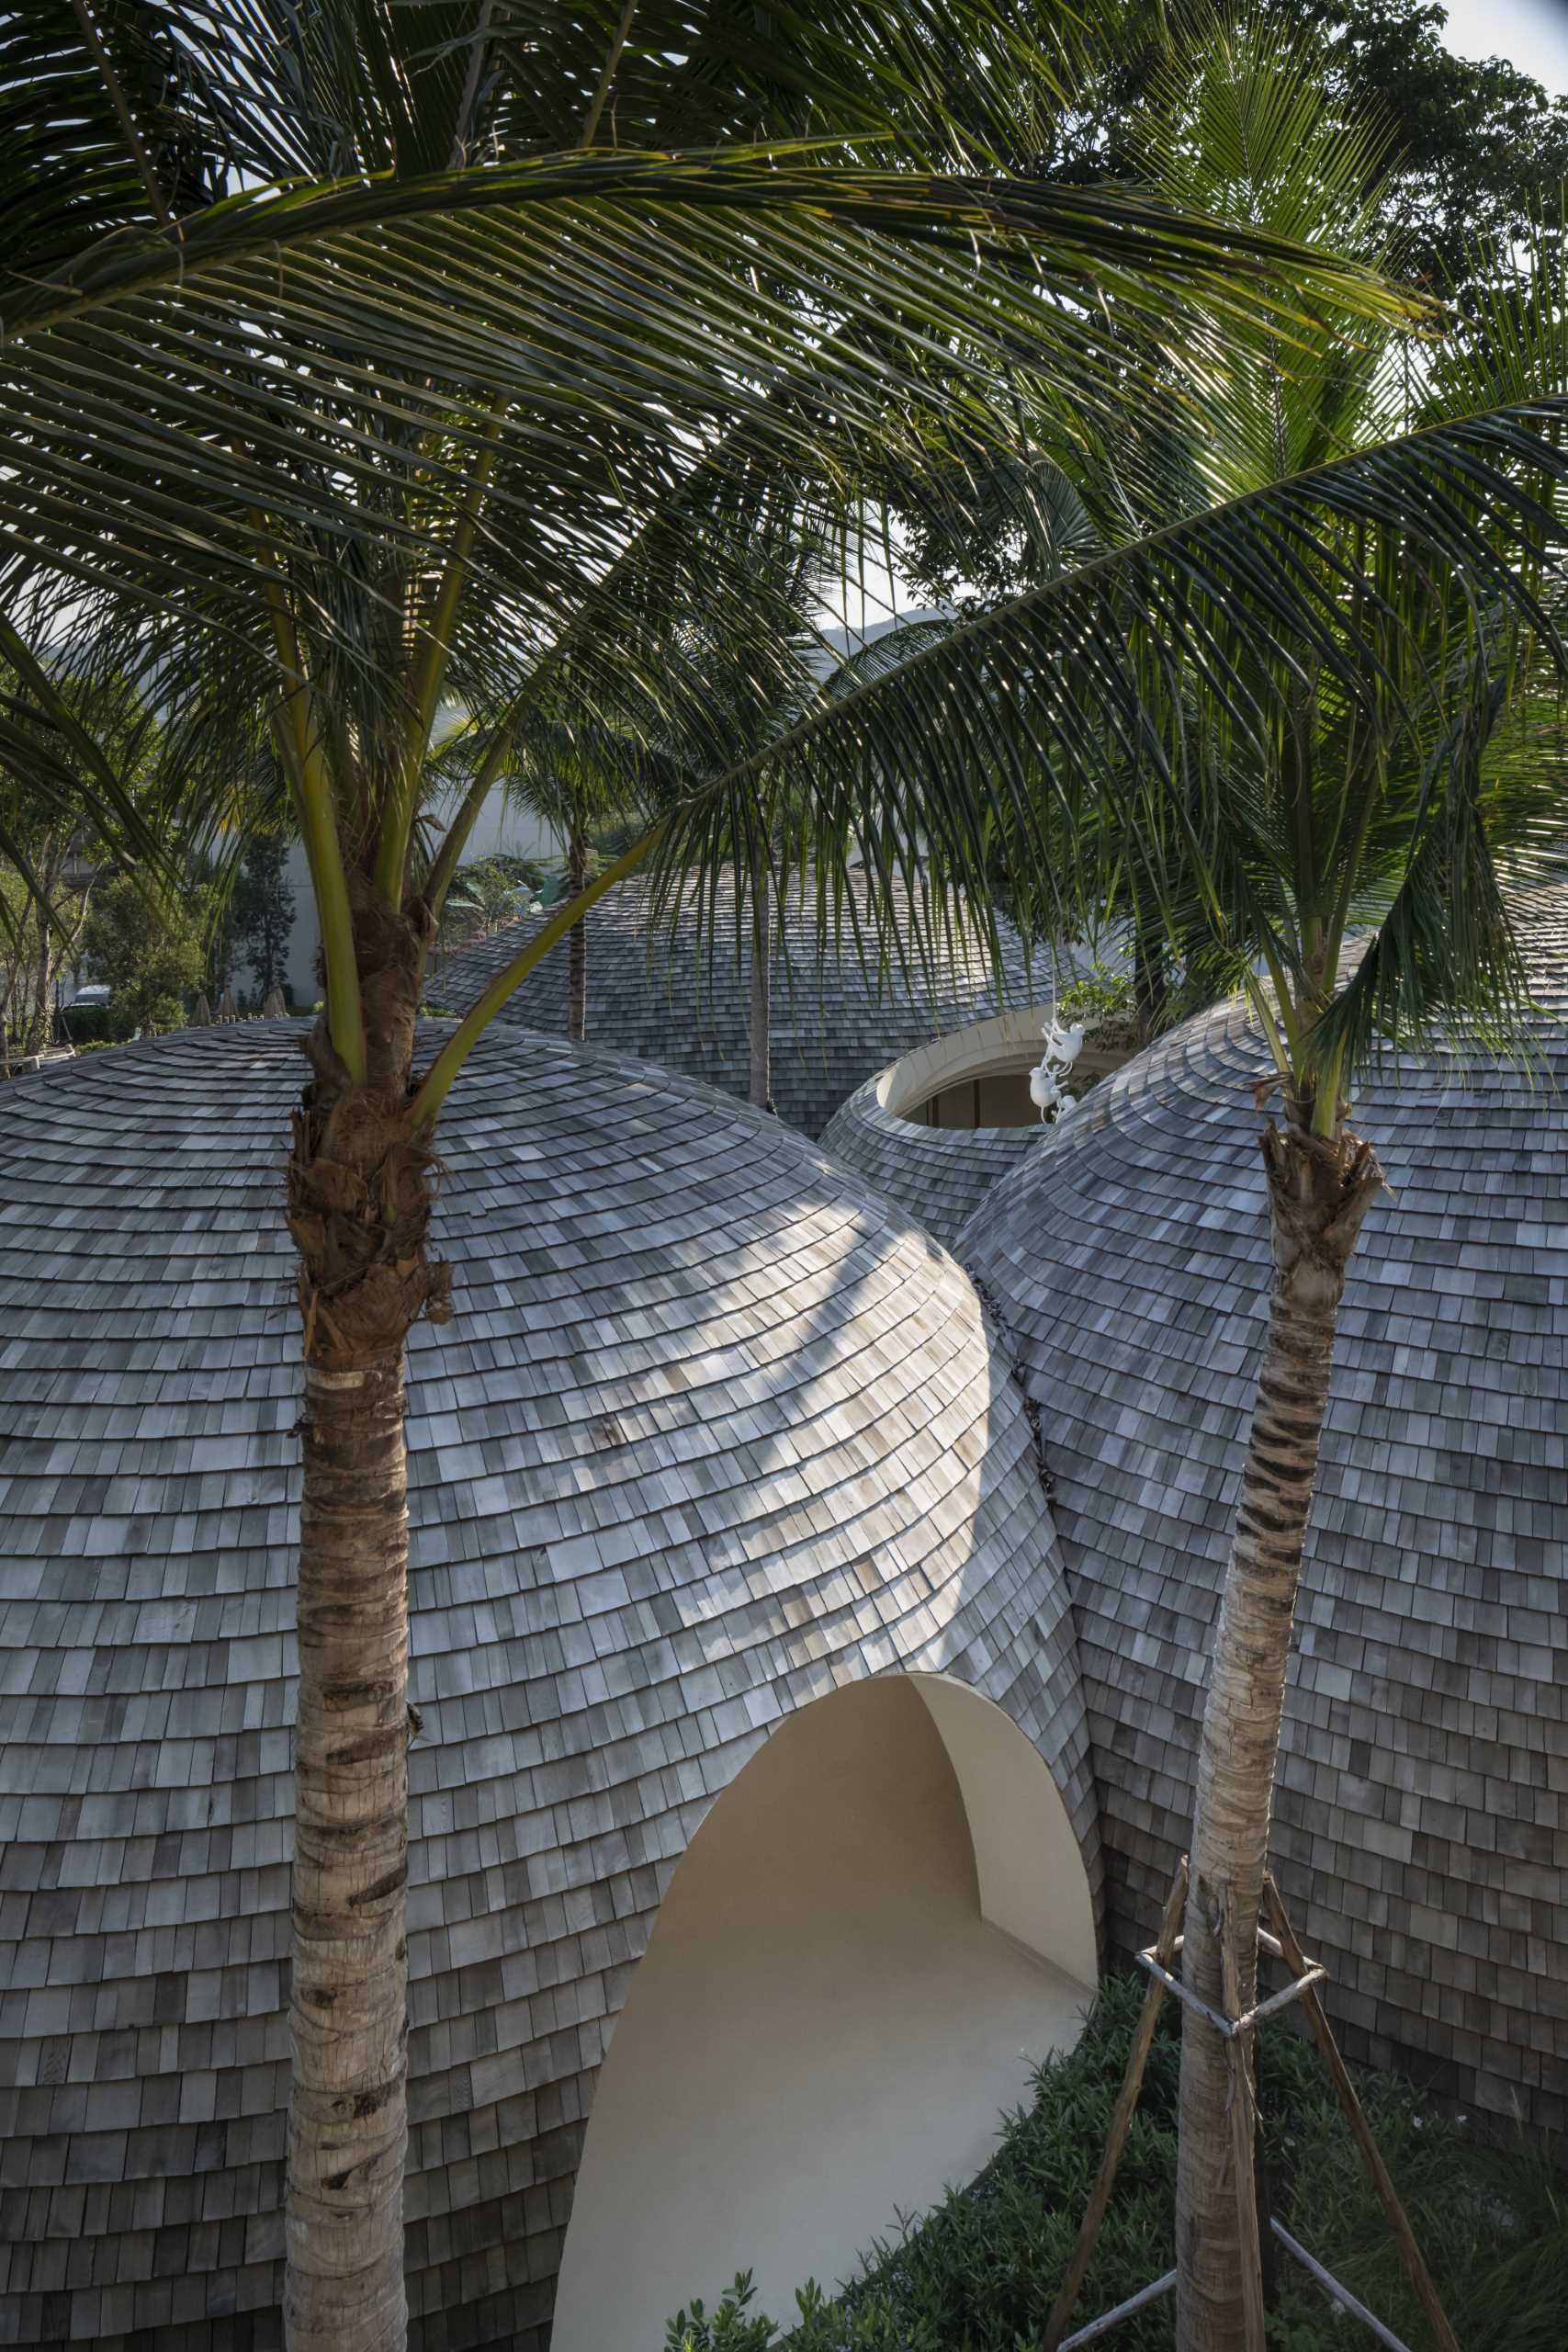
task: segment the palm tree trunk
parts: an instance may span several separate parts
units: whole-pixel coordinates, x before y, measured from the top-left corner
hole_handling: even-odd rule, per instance
[[[38,910],[39,944],[32,978],[32,1001],[23,1043],[24,1054],[39,1053],[51,1040],[50,1015],[51,985],[57,940],[41,909]],[[62,858],[52,856],[38,863],[39,878],[49,900],[52,902]]]
[[[749,1102],[755,1106],[772,1112],[773,1108],[771,1087],[771,964],[773,933],[772,909],[766,859],[759,853],[752,861],[753,922],[750,953],[749,1033],[750,1053]]]
[[[400,2189],[406,2144],[407,1534],[401,1348],[341,1371],[307,1364],[305,1471],[298,1599],[299,1685],[295,1767],[296,1813],[291,2018],[296,2076],[290,2119],[286,2330],[292,2352],[327,2346],[381,2352],[406,2341]]]
[[[568,933],[568,968],[566,1032],[569,1039],[581,1043],[586,1038],[587,976],[587,939],[584,921],[579,920]],[[568,861],[568,898],[574,900],[585,888],[588,880],[586,842],[575,829],[569,836]]]
[[[0,1079],[8,1080],[11,1074],[11,1005],[20,967],[19,960],[16,965],[7,964],[5,969],[4,985],[0,989]]]
[[[49,926],[40,917],[40,944],[33,978],[33,1001],[29,1020],[26,1050],[29,1053],[39,1053],[51,1042],[49,1023],[51,940]]]
[[[299,1255],[305,1363],[304,1474],[298,1593],[299,1677],[295,1755],[296,1812],[290,2018],[293,2061],[286,2230],[285,2331],[290,2352],[400,2352],[407,2335],[401,2195],[406,2139],[406,1990],[408,1542],[402,1363],[407,1330],[421,1314],[441,1320],[449,1310],[447,1271],[426,1257],[433,1152],[408,1123],[414,1013],[423,952],[411,933],[395,968],[365,982],[368,1081],[353,1085],[320,1025],[309,1047],[315,1074],[294,1117],[288,1216]]]
[[[1294,1603],[1327,1397],[1338,1304],[1360,1224],[1383,1179],[1372,1148],[1342,1132],[1331,1140],[1270,1123],[1261,1140],[1268,1179],[1275,1271],[1268,1329],[1234,1538],[1211,1663],[1200,1758],[1182,1962],[1183,1980],[1213,2009],[1224,2011],[1224,1951],[1228,1943],[1242,2009],[1256,1997],[1258,1929]],[[1226,2042],[1199,2014],[1183,2008],[1177,2218],[1179,2352],[1239,2352],[1246,2341]]]

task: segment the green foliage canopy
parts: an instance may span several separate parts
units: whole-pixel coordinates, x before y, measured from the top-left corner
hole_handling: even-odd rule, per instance
[[[140,882],[124,875],[103,884],[96,892],[81,940],[82,953],[93,975],[109,985],[110,1031],[118,1037],[183,1026],[189,999],[201,989],[209,975],[209,944],[212,910],[208,891],[195,890],[152,901]]]
[[[1404,273],[1435,292],[1508,273],[1513,245],[1531,235],[1542,214],[1557,223],[1568,178],[1568,96],[1550,92],[1504,56],[1477,61],[1454,54],[1441,40],[1449,11],[1436,0],[1279,0],[1269,19],[1279,31],[1322,40],[1321,86],[1326,102],[1342,119],[1375,122],[1387,155],[1367,176],[1381,226]],[[1213,26],[1201,8],[1134,6],[1106,19],[1073,85],[1073,103],[1055,119],[1040,167],[1069,183],[1138,176],[1138,112],[1176,48]]]

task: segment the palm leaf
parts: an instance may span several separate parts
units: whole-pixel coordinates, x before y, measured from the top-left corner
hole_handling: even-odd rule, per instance
[[[1376,1035],[1423,1035],[1445,1009],[1507,1022],[1519,1001],[1495,842],[1537,839],[1561,808],[1560,768],[1544,768],[1506,805],[1480,783],[1519,630],[1529,630],[1537,676],[1561,674],[1563,654],[1551,576],[1563,554],[1568,367],[1557,253],[1543,248],[1534,291],[1518,308],[1531,333],[1466,348],[1462,364],[1435,370],[1424,423],[1095,554],[997,606],[879,644],[874,667],[715,786],[743,797],[764,786],[814,815],[815,851],[882,867],[891,843],[921,840],[934,869],[976,894],[998,859],[1007,865],[1020,919],[1039,931],[1091,922],[1108,867],[1095,827],[1111,810],[1156,895],[1170,898],[1162,827],[1173,810],[1187,831],[1189,897],[1168,908],[1172,929],[1227,918],[1233,972],[1262,945],[1301,974],[1290,923],[1274,911],[1292,886],[1277,807],[1261,792],[1291,692],[1307,689],[1402,735],[1404,769],[1427,778],[1419,792],[1386,774],[1367,848],[1378,942],[1319,1040],[1361,1057]],[[671,861],[714,856],[715,818],[694,808],[664,845]],[[1457,382],[1487,407],[1442,415],[1441,391]],[[1442,955],[1431,944],[1441,919],[1453,924]]]

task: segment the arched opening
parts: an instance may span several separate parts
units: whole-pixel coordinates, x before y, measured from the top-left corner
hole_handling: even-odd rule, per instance
[[[1041,1057],[1043,1034],[1055,1009],[1043,1001],[947,1033],[890,1064],[873,1082],[877,1108],[897,1120],[946,1131],[971,1132],[1039,1127],[1040,1115],[1029,1094],[1029,1073]],[[1073,1066],[1072,1091],[1078,1097],[1130,1060],[1136,1046],[1130,1027],[1115,1021],[1090,1023],[1085,1043]]]
[[[828,1696],[783,1724],[715,1805],[675,1873],[599,2077],[564,2251],[553,2352],[653,2352],[669,2314],[697,2293],[712,2303],[739,2267],[755,2271],[761,2308],[787,2318],[793,2289],[809,2276],[833,2283],[875,2234],[980,2169],[994,2145],[999,2114],[1025,2092],[1031,2063],[1076,2040],[1096,1966],[1089,1889],[1066,1815],[1045,1767],[1022,1733],[991,1703],[945,1677],[884,1677]]]

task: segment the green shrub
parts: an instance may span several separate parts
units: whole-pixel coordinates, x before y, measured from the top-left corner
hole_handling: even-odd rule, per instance
[[[747,2316],[753,2295],[752,2274],[749,2271],[737,2274],[731,2288],[710,2318],[701,2299],[694,2299],[690,2309],[679,2311],[667,2328],[665,2352],[764,2352],[777,2341],[778,2328],[765,2318]]]
[[[59,1018],[59,1026],[63,1038],[81,1050],[89,1046],[107,1044],[114,1041],[109,1006],[106,1003],[81,1004],[74,1001],[62,1007]]]
[[[857,2280],[833,2303],[811,2285],[795,2296],[798,2317],[786,2331],[753,2312],[750,2273],[741,2276],[710,2319],[697,2302],[670,2325],[668,2352],[1031,2352],[1038,2345],[1093,2184],[1145,1985],[1142,1977],[1118,1976],[1104,1984],[1079,2043],[1037,2070],[1032,2104],[1005,2119],[998,2154],[975,2184],[872,2246]],[[1568,2270],[1568,2185],[1542,2158],[1474,2143],[1462,2122],[1438,2116],[1410,2085],[1394,2076],[1358,2075],[1358,2086],[1464,2352],[1562,2352]],[[1301,2242],[1416,2352],[1427,2352],[1431,2340],[1314,2045],[1280,2023],[1261,2033],[1258,2073],[1272,2209]],[[1074,2320],[1080,2326],[1171,2267],[1179,2046],[1173,2004],[1166,2004],[1113,2197]],[[1371,2339],[1280,2250],[1278,2304],[1269,2318],[1269,2352],[1350,2352]],[[1168,2299],[1121,2324],[1108,2341],[1119,2352],[1171,2352],[1174,2310]]]
[[[1063,992],[1056,1003],[1057,1017],[1065,1025],[1081,1022],[1091,1034],[1089,1043],[1103,1049],[1116,1050],[1135,1046],[1137,1034],[1132,976],[1096,962],[1089,971]]]
[[[1134,996],[1132,976],[1096,960],[1086,974],[1075,979],[1057,998],[1057,1012],[1064,1024],[1080,1020],[1086,1023],[1133,1016]]]
[[[514,920],[522,912],[530,894],[537,894],[547,887],[550,869],[539,859],[495,853],[457,868],[446,903],[446,928],[450,942],[489,932]]]
[[[787,2340],[792,2352],[943,2352],[938,2339],[923,2318],[901,2319],[888,2295],[874,2288],[861,2297],[831,2301],[812,2280],[795,2293],[797,2317]],[[781,2340],[775,2324],[749,2311],[755,2295],[750,2272],[739,2274],[711,2318],[699,2300],[675,2316],[667,2328],[665,2352],[767,2352]]]

